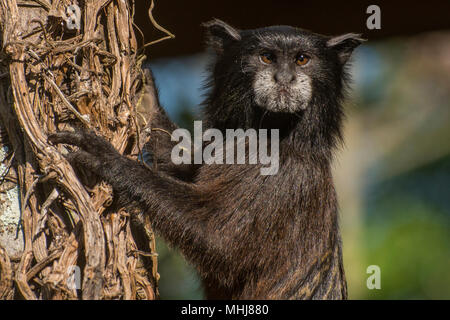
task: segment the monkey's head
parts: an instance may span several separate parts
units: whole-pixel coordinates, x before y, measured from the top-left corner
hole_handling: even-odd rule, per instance
[[[337,100],[340,98],[343,83],[345,79],[345,65],[354,49],[363,41],[358,34],[347,34],[336,37],[324,36],[297,28],[286,26],[276,26],[251,30],[238,30],[219,20],[214,20],[203,25],[207,28],[207,40],[209,44],[217,52],[217,59],[213,74],[214,85],[229,91],[233,90],[235,100],[251,100],[252,104],[271,112],[280,113],[298,113],[308,109],[313,99],[318,99],[332,97]]]

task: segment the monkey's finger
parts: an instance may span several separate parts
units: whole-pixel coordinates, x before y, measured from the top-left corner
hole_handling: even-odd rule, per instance
[[[101,160],[96,157],[93,155],[85,151],[81,150],[78,151],[69,153],[65,156],[67,160],[72,164],[70,165],[76,165],[97,173],[100,171],[101,167]]]
[[[75,132],[64,131],[60,132],[54,133],[48,136],[48,141],[53,144],[61,144],[59,143],[69,144],[77,146],[81,148],[83,148],[84,142],[84,136],[82,132]]]
[[[73,145],[77,146],[93,154],[118,153],[111,144],[103,138],[90,131],[77,131],[73,132],[65,131],[52,134],[48,137],[48,141],[53,144],[57,144],[61,143]]]

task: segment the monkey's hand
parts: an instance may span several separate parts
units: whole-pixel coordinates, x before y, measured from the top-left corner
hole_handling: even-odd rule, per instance
[[[96,174],[115,188],[115,178],[122,173],[122,169],[127,165],[128,161],[137,163],[137,162],[130,160],[123,156],[106,140],[102,137],[98,136],[92,131],[78,131],[74,132],[64,131],[62,132],[54,133],[48,137],[48,141],[54,144],[60,144],[60,143],[72,145],[79,147],[78,151],[71,152],[65,156],[70,163],[89,170]]]
[[[112,186],[117,201],[120,205],[129,204],[139,208],[148,215],[154,228],[160,232],[168,241],[185,252],[193,247],[203,251],[210,247],[219,252],[224,252],[222,248],[206,245],[205,220],[204,216],[197,213],[206,205],[203,194],[194,184],[183,182],[173,178],[162,172],[152,170],[139,163],[120,154],[108,141],[92,132],[86,131],[69,132],[65,131],[50,135],[48,139],[51,144],[66,144],[78,147],[77,151],[71,152],[66,156],[70,162],[93,172]],[[206,255],[213,254],[205,251]]]

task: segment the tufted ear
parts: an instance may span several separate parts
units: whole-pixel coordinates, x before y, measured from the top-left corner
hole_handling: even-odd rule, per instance
[[[339,57],[340,61],[343,65],[347,62],[351,55],[354,49],[366,40],[361,37],[361,34],[350,33],[342,35],[331,38],[327,41],[327,46],[336,50]]]
[[[202,24],[207,30],[206,40],[208,45],[209,45],[218,53],[222,53],[225,47],[231,43],[240,40],[241,38],[239,31],[226,23],[218,19],[213,20]]]

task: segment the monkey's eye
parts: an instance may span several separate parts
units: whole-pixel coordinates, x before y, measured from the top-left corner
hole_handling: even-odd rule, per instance
[[[260,54],[260,60],[265,64],[270,64],[275,61],[275,56],[272,54],[268,52],[267,52]]]
[[[297,65],[302,66],[306,65],[310,60],[310,57],[304,54],[300,54],[296,57],[296,61],[295,61]]]

